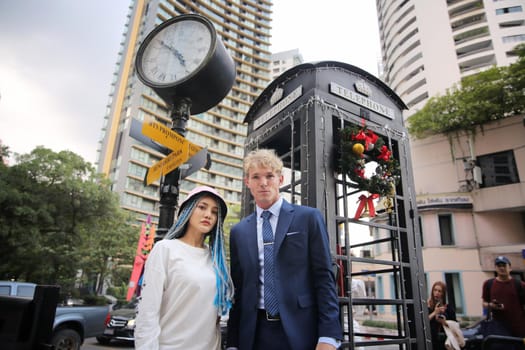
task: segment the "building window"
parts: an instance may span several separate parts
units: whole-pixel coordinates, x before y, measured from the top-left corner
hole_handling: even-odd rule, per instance
[[[520,6],[511,6],[513,7],[508,7],[504,8],[496,9],[496,15],[506,14],[509,13],[522,12],[522,7]]]
[[[482,176],[482,182],[481,187],[491,187],[516,183],[520,182],[514,156],[514,152],[512,150],[501,152],[476,157],[481,170]]]
[[[525,41],[525,34],[520,34],[516,35],[506,36],[502,38],[502,42],[505,43],[509,43]]]
[[[420,216],[418,216],[418,221],[420,237],[421,246],[423,247],[424,245],[423,227],[422,224],[422,217]]]
[[[460,278],[460,273],[445,273],[445,282],[447,286],[447,302],[453,306],[457,314],[464,314],[465,310],[464,309],[464,304],[462,298],[462,288]]]
[[[450,214],[439,214],[438,217],[441,242],[442,245],[454,245],[453,230],[452,219],[452,215]]]

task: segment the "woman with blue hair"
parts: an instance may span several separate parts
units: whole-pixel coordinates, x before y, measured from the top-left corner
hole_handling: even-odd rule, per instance
[[[180,205],[178,218],[162,240],[155,244],[146,262],[143,283],[136,321],[135,349],[169,349],[200,350],[204,349],[219,350],[221,341],[219,325],[219,316],[227,314],[230,308],[233,294],[233,285],[225,261],[223,223],[227,213],[227,207],[225,201],[215,189],[205,186],[200,186],[192,190]],[[209,235],[208,245],[205,241]]]

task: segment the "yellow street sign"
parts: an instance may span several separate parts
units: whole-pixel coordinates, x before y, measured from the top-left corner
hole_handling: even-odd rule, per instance
[[[147,173],[146,180],[146,184],[149,185],[162,176],[167,174],[175,169],[184,163],[188,158],[188,149],[186,144],[186,148],[171,152],[164,158],[150,167]]]
[[[158,122],[154,121],[148,121],[143,123],[142,129],[142,133],[146,136],[150,137],[153,140],[165,146],[174,151],[181,149],[187,145],[191,145],[190,148],[190,156],[196,153],[202,149],[202,147],[192,144],[181,135],[162,124]]]
[[[175,169],[187,161],[191,157],[200,151],[203,148],[190,142],[181,135],[162,124],[155,121],[148,121],[143,123],[142,130],[142,134],[149,137],[153,140],[167,147],[173,151],[166,156],[166,157],[151,166],[148,171],[146,178],[146,184],[149,185],[162,176],[167,174]]]

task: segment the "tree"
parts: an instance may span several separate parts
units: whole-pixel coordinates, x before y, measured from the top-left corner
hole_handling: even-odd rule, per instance
[[[30,154],[16,155],[16,164],[10,167],[0,164],[0,237],[3,243],[0,248],[2,259],[0,266],[0,279],[20,279],[38,283],[59,284],[63,290],[73,289],[78,271],[87,271],[92,275],[104,274],[109,254],[121,255],[132,254],[133,247],[128,245],[133,229],[123,211],[118,206],[118,199],[109,187],[109,182],[103,179],[90,164],[74,153],[69,151],[54,152],[43,147],[37,147]],[[99,254],[100,250],[107,250],[107,254]]]
[[[463,78],[460,85],[455,85],[443,95],[430,98],[424,107],[408,119],[408,128],[410,133],[417,138],[421,138],[440,133],[448,134],[453,132],[464,131],[473,134],[486,123],[490,121],[505,118],[512,115],[520,114],[525,112],[525,99],[523,98],[525,89],[525,43],[515,49],[519,57],[518,61],[506,67],[494,67],[474,75]]]
[[[120,273],[123,265],[129,265],[133,262],[137,241],[139,231],[137,227],[133,226],[134,220],[131,213],[121,210],[118,206],[118,202],[114,201],[112,210],[108,212],[109,215],[97,221],[91,226],[89,232],[84,230],[80,251],[89,253],[82,256],[80,260],[82,268],[82,274],[83,280],[87,283],[94,283],[93,279],[96,275],[98,282],[94,287],[98,295],[102,293],[105,281],[118,285],[122,282],[120,278]],[[127,285],[132,270],[128,267],[125,282]]]
[[[4,145],[0,144],[0,163],[2,163],[6,162],[10,155],[9,147]]]
[[[230,233],[231,229],[234,225],[240,221],[241,217],[241,206],[236,204],[237,205],[230,205],[228,208],[228,214],[224,221],[225,251],[228,262],[230,258],[229,256],[230,254],[229,250],[230,244]]]

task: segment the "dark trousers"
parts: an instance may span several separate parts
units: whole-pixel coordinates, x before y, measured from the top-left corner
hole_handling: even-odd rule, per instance
[[[254,350],[292,350],[288,343],[282,324],[281,320],[268,320],[264,310],[259,310],[258,312],[256,332],[255,337]]]

